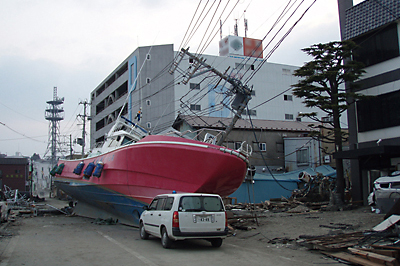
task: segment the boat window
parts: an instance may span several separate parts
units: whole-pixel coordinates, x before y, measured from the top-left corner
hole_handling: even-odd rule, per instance
[[[156,199],[154,199],[149,206],[148,210],[155,210],[159,200],[158,198]]]
[[[125,136],[123,139],[122,143],[121,144],[121,145],[125,145],[133,143],[133,140],[130,138]]]
[[[174,199],[173,197],[168,197],[166,200],[164,208],[164,210],[171,210],[172,208],[173,203]]]

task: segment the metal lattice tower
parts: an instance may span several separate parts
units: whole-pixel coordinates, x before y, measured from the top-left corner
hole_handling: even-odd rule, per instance
[[[57,152],[61,150],[60,143],[60,121],[64,119],[64,111],[62,105],[64,102],[64,97],[60,99],[57,95],[57,87],[53,87],[53,100],[47,101],[48,106],[45,111],[45,119],[49,121],[48,145],[45,153],[44,157],[51,160],[52,167],[56,164],[58,159],[57,156]]]

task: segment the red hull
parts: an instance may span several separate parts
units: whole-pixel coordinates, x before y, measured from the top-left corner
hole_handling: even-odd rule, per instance
[[[100,186],[108,190],[133,198],[139,202],[150,203],[151,199],[158,194],[175,192],[191,192],[214,193],[224,196],[232,194],[242,183],[247,171],[247,164],[242,158],[238,157],[238,153],[218,146],[182,138],[166,136],[150,135],[135,143],[95,157],[87,158],[83,160],[60,160],[59,164],[64,163],[64,167],[61,175],[57,175],[58,180],[75,181],[89,185]],[[81,161],[85,162],[85,167],[91,162],[97,163],[101,161],[105,164],[100,178],[92,176],[88,179],[83,179],[83,171],[79,176],[72,172]],[[84,195],[70,195],[79,199],[83,200]]]

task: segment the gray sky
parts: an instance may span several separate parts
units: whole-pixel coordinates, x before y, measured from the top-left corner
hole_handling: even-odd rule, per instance
[[[65,119],[61,123],[61,134],[70,135],[75,138],[81,135],[76,116],[83,113],[83,106],[78,103],[89,98],[92,90],[131,53],[139,46],[167,44],[173,43],[175,51],[179,48],[199,1],[168,0],[28,0],[0,0],[0,93],[0,152],[10,156],[18,152],[28,156],[38,152],[42,157],[47,146],[49,124],[44,118],[46,102],[53,98],[53,87],[58,87],[58,95],[65,98]],[[311,59],[300,50],[313,44],[339,40],[339,29],[337,0],[317,0],[290,34],[267,61],[272,62],[300,66]],[[222,28],[224,36],[233,34],[235,19],[238,19],[239,35],[244,36],[243,16],[248,20],[248,38],[263,39],[288,1],[264,0],[240,0],[229,17],[223,15],[222,19],[226,21]],[[186,46],[190,46],[192,51],[196,51],[206,28],[200,27]],[[219,31],[204,53],[218,56]],[[285,32],[314,0],[305,0],[303,5],[286,27]],[[264,47],[271,39],[271,34],[263,42]],[[201,25],[209,25],[210,16]],[[226,10],[231,10],[236,1],[231,3]],[[221,2],[221,6],[226,5],[226,0]],[[362,1],[354,0],[354,5]]]

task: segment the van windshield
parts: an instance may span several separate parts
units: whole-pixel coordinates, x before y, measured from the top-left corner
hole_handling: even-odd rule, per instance
[[[191,212],[207,211],[211,212],[224,211],[223,203],[219,197],[207,196],[185,196],[180,199],[179,209],[180,211]]]

